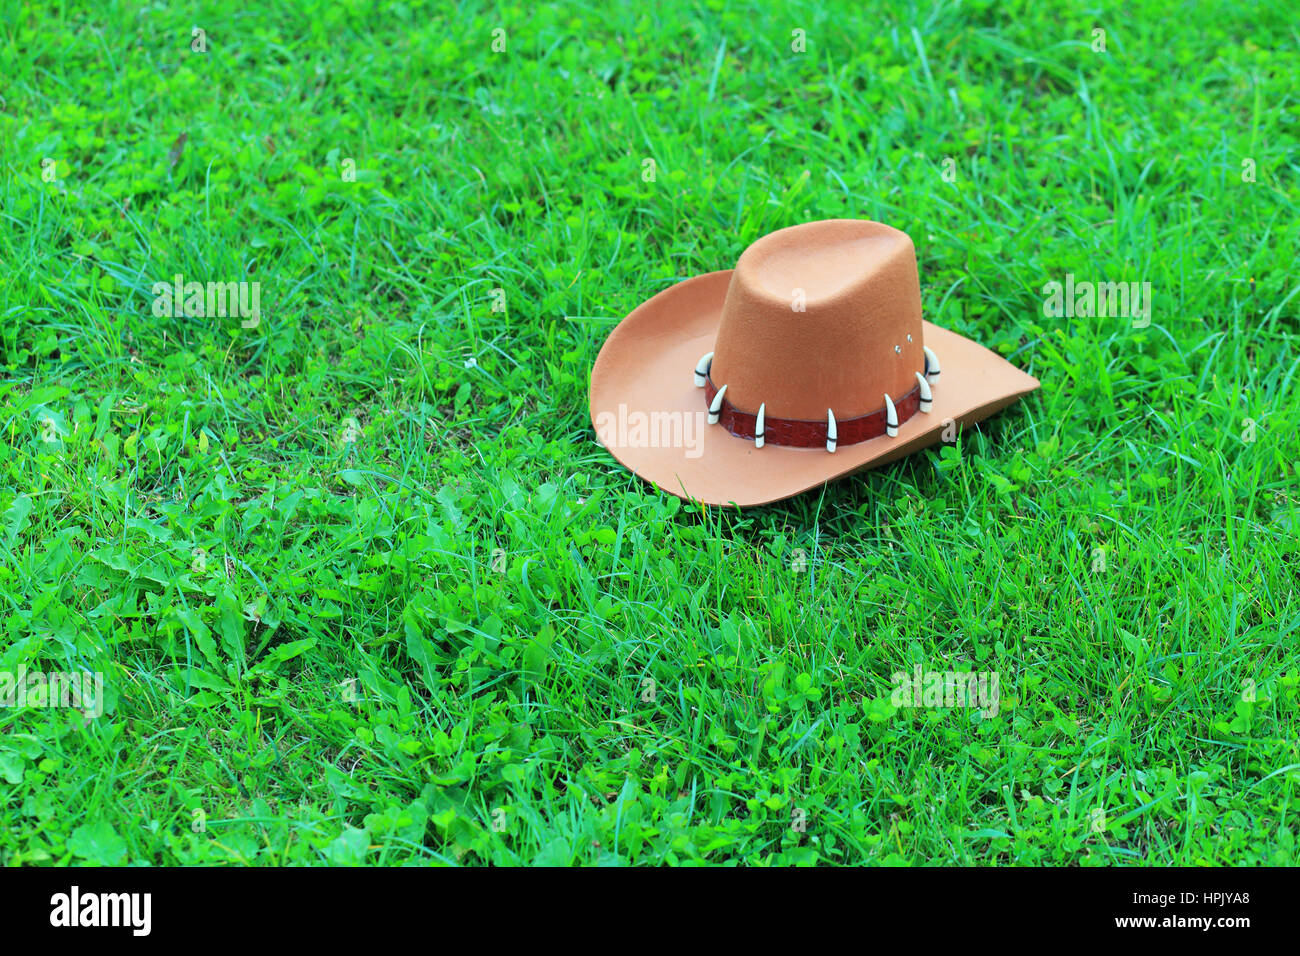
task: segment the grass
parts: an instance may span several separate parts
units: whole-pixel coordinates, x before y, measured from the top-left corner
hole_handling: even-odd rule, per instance
[[[0,23],[0,673],[102,672],[104,714],[28,705],[0,708],[0,863],[484,863],[1295,864],[1300,820],[1298,285],[1300,106],[1294,86],[1300,43],[1291,4],[925,4],[698,3],[521,5],[240,4],[10,3]],[[958,441],[771,507],[740,512],[689,507],[627,475],[594,440],[585,404],[589,369],[606,334],[644,298],[690,275],[726,267],[760,234],[803,221],[843,216],[884,220],[915,237],[927,318],[982,341],[1043,381],[1043,389]],[[1045,317],[1043,288],[1064,278],[1152,283],[1152,320]],[[894,706],[892,674],[915,668],[997,673],[998,712]],[[261,321],[153,315],[154,283],[260,282]]]

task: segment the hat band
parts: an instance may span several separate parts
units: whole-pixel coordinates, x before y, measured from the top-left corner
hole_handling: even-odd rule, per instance
[[[828,420],[815,421],[777,418],[765,413],[764,420],[765,443],[796,447],[826,447],[828,442]],[[836,420],[838,446],[851,445],[885,435],[888,422],[886,407],[882,407],[877,411],[848,420]],[[724,394],[718,421],[733,436],[751,440],[756,437],[757,415],[736,409]],[[918,412],[920,404],[920,386],[918,385],[894,402],[898,426]],[[706,405],[711,406],[718,389],[708,375],[705,384]]]

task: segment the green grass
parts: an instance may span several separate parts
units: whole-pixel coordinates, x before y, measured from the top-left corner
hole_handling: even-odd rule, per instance
[[[1000,4],[857,5],[695,2],[486,6],[259,5],[3,4],[0,63],[0,672],[101,671],[108,703],[97,720],[60,708],[0,708],[0,863],[542,863],[1295,864],[1300,823],[1300,558],[1297,241],[1300,236],[1300,43],[1292,4]],[[797,222],[843,216],[882,220],[914,235],[927,318],[985,343],[1043,381],[1043,389],[948,447],[745,513],[687,506],[625,473],[594,440],[585,403],[589,370],[607,332],[644,298],[689,275],[727,267],[759,235]],[[998,673],[999,713],[893,707],[891,674],[915,667]],[[261,323],[152,315],[152,286],[179,273],[192,280],[261,282]],[[1077,279],[1152,282],[1152,322],[1044,316],[1044,283]],[[206,29],[207,53],[190,52],[193,26]]]

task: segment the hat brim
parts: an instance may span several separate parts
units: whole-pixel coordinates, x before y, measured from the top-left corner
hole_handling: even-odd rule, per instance
[[[781,500],[859,470],[881,465],[941,441],[945,421],[968,425],[988,417],[1039,386],[1039,382],[976,342],[924,321],[925,344],[939,356],[942,372],[933,389],[933,407],[929,413],[916,413],[899,427],[897,437],[883,436],[828,452],[823,448],[800,448],[767,444],[759,450],[753,441],[733,436],[720,425],[706,426],[704,390],[694,386],[692,373],[701,356],[713,349],[732,269],[696,276],[662,291],[636,308],[613,330],[599,352],[591,374],[590,407],[592,422],[608,451],[629,470],[678,497],[711,505],[755,506]]]

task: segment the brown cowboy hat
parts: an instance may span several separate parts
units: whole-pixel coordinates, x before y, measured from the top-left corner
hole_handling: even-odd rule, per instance
[[[758,239],[741,255],[735,269],[700,275],[668,288],[641,304],[617,325],[602,347],[591,373],[590,412],[599,440],[626,467],[671,494],[713,505],[758,505],[789,497],[838,477],[887,462],[954,436],[956,427],[980,421],[1040,386],[1038,381],[975,342],[923,320],[915,250],[909,235],[883,224],[861,220],[826,220],[785,228]]]

